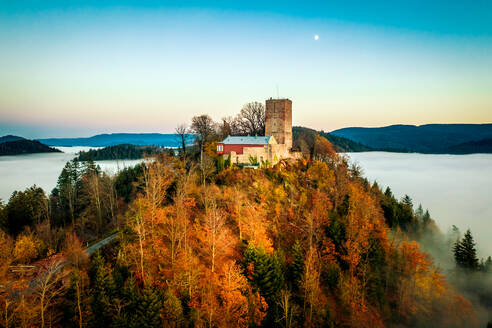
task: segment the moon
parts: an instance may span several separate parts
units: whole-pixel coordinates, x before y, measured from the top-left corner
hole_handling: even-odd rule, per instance
[[[319,35],[315,34],[317,35],[314,35],[314,40],[316,40],[316,42],[319,38]]]

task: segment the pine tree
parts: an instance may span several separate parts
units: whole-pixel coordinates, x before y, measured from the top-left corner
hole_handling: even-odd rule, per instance
[[[492,272],[492,260],[491,256],[488,256],[488,257],[485,261],[483,265],[483,270],[486,272]]]
[[[479,267],[479,262],[476,254],[475,243],[472,235],[470,230],[468,229],[461,241],[459,239],[455,244],[453,250],[455,259],[457,266],[466,269],[473,270],[477,270]]]
[[[90,304],[92,315],[90,325],[94,327],[105,327],[110,325],[111,321],[111,300],[108,291],[108,287],[111,286],[110,277],[103,258],[99,252],[93,257],[90,273],[92,292]]]
[[[289,266],[289,271],[288,269],[289,277],[288,281],[292,283],[291,289],[296,292],[299,288],[299,284],[302,278],[304,269],[304,256],[301,244],[297,240],[292,249],[292,262]]]
[[[133,305],[134,311],[130,314],[131,318],[129,323],[129,327],[150,328],[161,327],[162,325],[160,314],[161,309],[162,305],[162,301],[157,292],[148,287],[147,287],[133,300],[134,304]]]
[[[278,254],[270,255],[265,252],[263,248],[257,249],[250,246],[247,249],[245,253],[245,260],[246,276],[250,279],[254,286],[258,289],[260,293],[266,300],[269,305],[274,303],[274,298],[282,288],[284,282],[282,262]]]
[[[405,195],[402,199],[402,201],[401,201],[404,205],[410,207],[408,208],[413,209],[413,202],[411,198],[410,199],[409,195]]]

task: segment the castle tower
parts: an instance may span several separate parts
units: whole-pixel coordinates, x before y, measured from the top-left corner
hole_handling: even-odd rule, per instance
[[[288,99],[271,99],[266,100],[265,125],[265,135],[274,137],[278,144],[286,144],[289,151],[292,147],[292,101]]]

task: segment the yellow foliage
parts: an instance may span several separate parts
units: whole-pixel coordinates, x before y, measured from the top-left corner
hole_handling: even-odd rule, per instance
[[[21,263],[30,263],[31,261],[39,256],[39,250],[41,246],[41,242],[38,239],[31,235],[22,235],[17,238],[14,249],[13,255],[16,262]]]

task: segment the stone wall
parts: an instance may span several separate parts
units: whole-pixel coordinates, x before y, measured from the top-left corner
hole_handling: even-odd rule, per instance
[[[292,101],[288,99],[270,99],[266,100],[265,113],[265,135],[268,136],[272,135],[279,144],[285,144],[289,150],[292,148]]]

